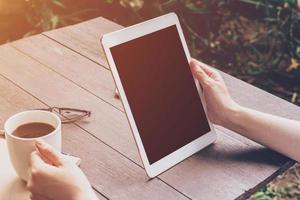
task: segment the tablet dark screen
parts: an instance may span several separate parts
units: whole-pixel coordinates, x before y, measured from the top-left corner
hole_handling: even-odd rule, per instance
[[[114,60],[132,112],[135,121],[143,143],[148,159],[151,164],[191,142],[202,135],[210,131],[210,128],[188,64],[178,32],[175,25],[113,47],[110,49]]]

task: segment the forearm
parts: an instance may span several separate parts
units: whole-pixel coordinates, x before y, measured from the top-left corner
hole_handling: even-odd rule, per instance
[[[250,139],[270,148],[283,154],[295,160],[300,161],[300,121],[292,120],[260,112],[250,109],[243,107],[239,106],[232,110],[231,109],[229,116],[224,124],[224,127],[233,130]]]
[[[193,59],[190,64],[194,77],[198,80],[202,87],[203,91],[203,95],[206,101],[207,111],[209,119],[214,123],[218,124],[235,131],[246,137],[281,153],[300,162],[300,121],[291,120],[263,113],[242,107],[232,100],[227,89],[224,81],[222,77],[218,72],[207,66]]]

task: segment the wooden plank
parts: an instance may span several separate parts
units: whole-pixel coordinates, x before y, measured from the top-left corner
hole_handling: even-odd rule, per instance
[[[103,52],[101,46],[99,38],[101,38],[102,34],[117,30],[123,28],[115,23],[101,17],[72,26],[66,27],[61,29],[44,33],[45,35],[77,52],[81,53],[88,58],[92,60],[101,60],[100,64],[108,67],[104,53],[94,53],[97,52]],[[275,114],[290,118],[297,118],[300,113],[300,109],[294,105],[291,104],[262,90],[252,86],[233,77],[227,74],[222,73],[223,76],[231,94],[235,100],[241,104],[258,110]],[[258,145],[258,144],[244,137],[222,127],[216,127],[225,132],[229,135],[247,144],[254,145]],[[82,45],[73,45],[79,43]]]
[[[6,120],[7,119],[12,115],[18,112],[20,112],[26,110],[37,108],[46,108],[47,106],[42,103],[35,98],[31,96],[23,90],[15,85],[11,82],[4,78],[0,75],[0,108],[0,127],[3,127]],[[102,195],[96,189],[95,191],[99,199],[102,200],[107,199]],[[66,147],[70,146],[73,147],[67,141],[63,140],[64,151]],[[71,150],[67,152],[74,152]]]
[[[131,162],[130,160],[126,159],[120,154],[106,145],[98,142],[89,134],[75,126],[66,125],[63,131],[68,135],[62,139],[73,144],[65,148],[67,152],[73,152],[83,158],[84,158],[81,167],[89,176],[89,180],[92,182],[94,187],[110,199],[187,199],[182,195],[158,179],[149,180],[144,170]],[[81,148],[86,148],[86,151],[82,152]],[[72,134],[72,137],[68,136]]]
[[[77,55],[75,52],[41,35],[36,35],[36,36],[16,41],[11,45],[42,63],[47,63],[48,67],[68,78],[91,93],[110,103],[123,111],[123,108],[120,100],[114,98],[115,85],[109,71],[103,69],[94,63]],[[298,107],[270,94],[237,79],[227,74],[223,73],[222,74],[231,94],[236,101],[245,106],[266,112],[290,118],[297,118],[300,114],[300,110]],[[247,139],[242,136],[219,126],[217,128],[225,132],[233,137],[250,145],[258,145],[254,142]],[[87,25],[92,26],[100,22],[96,20],[92,20],[93,23],[85,22],[79,26]],[[54,32],[52,36],[57,35]],[[82,74],[82,76],[78,76],[78,74]]]
[[[104,18],[100,17],[95,19],[72,26],[70,26],[43,33],[45,35],[56,40],[58,42],[83,55],[107,68],[109,68],[105,59],[104,53],[101,47],[101,38],[104,33],[106,33],[123,28],[121,26],[108,20]]]
[[[240,81],[232,76],[222,73],[226,83],[228,86],[231,94],[236,101],[243,105],[257,109],[262,111],[280,115],[291,118],[294,118],[300,114],[300,109],[291,104],[289,104],[285,101],[268,93],[263,91],[248,84]],[[111,25],[107,26],[107,20],[103,18],[97,18],[92,20],[76,25],[76,27],[67,27],[62,29],[68,29],[67,33],[68,32],[72,32],[72,38],[76,38],[77,41],[84,37],[81,36],[83,31],[85,35],[88,35],[89,41],[94,40],[95,45],[101,36],[102,35],[97,33],[99,29],[106,29],[106,27],[101,24],[106,24],[108,30],[102,30],[103,34],[104,33],[122,28],[111,21]],[[70,47],[75,48],[76,51],[81,52],[80,46],[70,46],[72,43],[69,38],[61,38],[63,33],[58,31],[59,32],[48,32],[45,34],[53,39],[58,41],[63,44]],[[247,144],[260,146],[260,145],[242,136],[222,127],[217,126],[217,128],[225,132],[229,135]],[[93,51],[88,51],[83,54],[91,59],[95,57],[96,55],[91,53]],[[100,44],[96,44],[98,45],[85,46],[85,48],[92,48],[94,53],[96,48],[100,49]],[[105,56],[99,54],[98,56],[102,56],[104,57],[99,57],[105,64]],[[260,102],[263,101],[269,102],[266,104]],[[82,43],[84,43],[86,39],[82,39]],[[73,30],[81,30],[82,32],[75,31]],[[84,32],[87,28],[89,32]],[[274,105],[276,105],[275,107],[279,109],[274,109]],[[286,115],[283,113],[288,113]]]
[[[84,24],[88,24],[90,23],[86,23]],[[82,29],[84,29],[83,27]],[[95,36],[94,38],[96,38]],[[243,91],[245,91],[244,89]],[[91,25],[91,27],[92,27],[92,26]],[[99,37],[99,36],[98,35],[98,37]],[[79,36],[79,38],[80,38],[80,37]],[[229,78],[229,80],[230,80],[230,79]],[[284,160],[284,159],[283,158],[283,160]]]
[[[50,105],[66,105],[66,103],[76,107],[84,105],[100,114],[104,111],[108,113],[113,112],[114,116],[108,115],[108,117],[119,116],[115,111],[109,109],[98,99],[73,83],[65,80],[54,72],[25,56],[11,47],[7,45],[0,48],[0,65],[1,73],[23,87],[32,94],[40,99]],[[215,180],[219,180],[222,185],[231,184],[236,192],[233,194],[240,194],[257,182],[262,180],[269,174],[273,173],[279,167],[274,163],[261,163],[249,164],[249,160],[242,160],[246,171],[256,170],[258,166],[266,170],[262,173],[250,176],[246,178],[240,175],[243,174],[240,168],[233,170],[229,167],[222,169],[216,169],[215,173],[211,175],[202,172],[202,167],[206,164],[208,172],[217,165],[222,167],[224,160],[220,159],[216,162],[204,153],[200,155],[201,159],[193,157],[191,158],[196,165],[184,165],[184,162],[161,176],[163,180],[175,187],[190,197],[195,197],[200,198],[203,194],[200,195],[192,183],[196,183],[199,185],[205,185],[212,190],[210,194],[225,195],[221,190],[214,188]],[[213,158],[223,157],[220,152],[224,151],[231,146],[238,145],[240,151],[244,148],[248,148],[247,145],[223,136],[227,138],[222,146],[219,141],[218,146],[222,149],[211,154]],[[99,134],[100,128],[86,123],[79,123],[83,128],[94,134],[102,140],[109,141],[107,134]],[[119,126],[119,131],[126,130],[128,134],[126,137],[122,134],[122,140],[132,140],[130,132],[126,121],[126,125]],[[110,133],[112,128],[114,130],[115,122],[101,119],[105,125],[111,127],[106,127],[106,132]],[[127,147],[122,153],[129,157],[128,152],[136,151],[135,144]],[[178,182],[177,178],[179,173],[183,177],[191,171],[193,171],[194,176],[187,176],[188,178]],[[119,150],[120,150],[120,143],[115,139],[108,144]],[[210,179],[195,179],[192,177],[199,177],[207,175]],[[227,177],[225,184],[223,179],[218,179],[219,176],[223,177]],[[263,155],[261,160],[268,160]],[[190,169],[189,166],[199,170],[199,171]],[[63,92],[59,92],[60,88],[64,88]],[[81,102],[78,103],[78,95]],[[101,105],[101,110],[99,107],[98,103]],[[127,120],[125,118],[117,120]],[[133,158],[134,162],[138,160]],[[231,195],[226,197],[230,199]],[[58,96],[61,98],[53,98]],[[12,58],[19,58],[17,59],[10,59]],[[121,112],[117,111],[123,115]]]
[[[16,48],[37,60],[56,72],[67,78],[81,87],[84,88],[91,93],[116,107],[123,111],[123,108],[120,100],[115,98],[115,85],[110,71],[83,57],[71,50],[42,35],[35,35],[35,36],[22,39],[10,44]]]
[[[52,70],[31,59],[9,45],[2,45],[0,49],[0,73],[24,88],[33,95],[37,97],[42,101],[51,106],[70,107],[80,108],[90,110],[92,111],[92,117],[89,119],[90,123],[80,122],[79,125],[99,138],[107,144],[113,147],[118,151],[123,153],[128,158],[141,165],[140,158],[125,115],[117,109],[106,103],[102,100],[88,92],[72,82],[66,79]]]
[[[99,200],[106,200],[109,198],[104,197],[101,193],[94,189],[93,189],[96,194],[96,196],[97,196]]]
[[[114,93],[115,85],[112,77],[109,71],[103,69],[96,64],[79,56],[73,51],[57,43],[42,35],[36,35],[36,36],[16,41],[12,45],[21,51],[37,60],[77,84],[91,93],[99,97],[123,111],[123,108],[119,99],[114,98]],[[297,119],[300,114],[300,109],[295,105],[288,103],[284,100],[239,80],[227,74],[223,73],[222,74],[233,98],[242,105],[259,110],[285,117]],[[249,140],[238,134],[217,125],[217,128],[227,133],[233,137],[250,145],[257,145],[254,141]],[[85,23],[81,25],[88,24],[91,26],[90,23]],[[77,75],[81,73],[81,77]],[[97,22],[95,19],[93,22]],[[93,26],[96,23],[92,23]]]
[[[63,147],[64,151],[78,156],[82,159],[81,167],[89,179],[94,188],[95,188],[107,197],[111,199],[187,199],[164,183],[155,178],[149,181],[143,169],[137,166],[133,163],[108,146],[74,124],[70,124],[68,125],[63,125]],[[0,103],[1,107],[0,118],[0,126],[3,127],[4,122],[8,117],[17,112],[24,110],[45,107],[47,106],[32,96],[9,81],[5,79],[0,74]],[[105,196],[100,196],[100,199],[105,199]]]
[[[171,169],[166,173],[162,174],[161,178],[166,182],[185,194],[189,194],[189,197],[193,199],[234,199],[262,182],[278,170],[286,163],[287,159],[271,150],[257,146],[250,146],[240,142],[231,139],[217,129],[218,138],[214,145],[201,151],[195,155]]]

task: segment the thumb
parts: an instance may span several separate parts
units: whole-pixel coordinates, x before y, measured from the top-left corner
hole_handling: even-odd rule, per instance
[[[30,159],[30,164],[31,168],[39,168],[45,165],[46,164],[44,160],[42,159],[37,151],[33,151],[31,154]]]
[[[42,158],[43,159],[47,161],[48,163],[58,167],[63,165],[63,160],[61,154],[54,149],[53,147],[41,140],[37,140],[39,141],[36,141],[36,148],[38,152],[39,152]]]
[[[37,151],[33,151],[30,156],[30,166],[28,170],[28,174],[29,178],[27,183],[27,187],[29,190],[33,190],[32,176],[38,173],[38,172],[42,172],[39,170],[43,169],[44,170],[50,167],[41,157],[39,153]]]
[[[196,60],[192,59],[192,61],[190,63],[190,67],[193,74],[195,78],[199,81],[202,86],[203,86],[207,85],[210,80],[210,78],[208,74],[203,70]]]

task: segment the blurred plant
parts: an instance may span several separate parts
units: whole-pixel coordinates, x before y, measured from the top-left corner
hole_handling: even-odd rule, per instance
[[[266,31],[265,34],[262,34],[256,37],[257,41],[253,42],[263,42],[258,40],[263,40],[272,38],[273,41],[270,41],[268,44],[273,46],[272,50],[280,50],[287,53],[291,59],[290,60],[290,64],[286,71],[291,71],[297,68],[298,64],[297,63],[300,59],[300,12],[297,4],[297,0],[266,0],[262,1],[257,1],[257,6],[263,6],[265,10],[265,16],[264,20],[270,28],[270,30]],[[278,61],[281,59],[277,59],[272,64],[278,65]],[[273,47],[277,45],[278,45],[278,49]],[[278,55],[279,58],[284,55],[280,54],[282,55]],[[268,65],[268,63],[263,63],[264,65]],[[281,45],[277,43],[281,41]]]
[[[256,9],[263,11],[263,18],[252,20],[245,23],[239,23],[240,27],[240,32],[246,31],[242,34],[236,34],[236,38],[240,40],[241,47],[237,53],[235,58],[238,62],[234,65],[239,67],[232,73],[238,76],[243,76],[244,80],[252,83],[268,91],[300,105],[300,101],[299,97],[300,91],[300,68],[299,64],[300,58],[300,11],[296,0],[268,0],[252,1],[246,0],[247,3],[252,2],[256,3]],[[251,37],[243,39],[243,35],[248,35],[252,32],[253,33]],[[241,26],[246,25],[252,29],[246,28],[241,27]]]
[[[299,189],[300,187],[300,183],[299,181],[296,183],[292,183],[282,187],[264,187],[254,194],[250,199],[251,200],[261,200],[286,199],[299,199],[300,197],[300,193]]]
[[[130,10],[133,16],[128,16],[127,22],[135,18],[134,23],[173,11],[179,15],[192,56],[217,67],[224,71],[270,92],[300,105],[300,0],[180,0],[105,0],[104,2]],[[82,10],[82,6],[71,8],[74,3],[70,0],[24,0],[26,7],[25,15],[27,20],[32,26],[32,30],[25,35],[26,36],[82,21],[85,15],[91,14],[91,12],[99,12],[99,10],[87,6]]]
[[[33,34],[36,32],[40,31],[44,31],[48,30],[55,29],[62,20],[61,21],[60,15],[54,12],[53,7],[56,7],[62,9],[64,8],[64,5],[58,0],[42,1],[44,0],[26,0],[26,18],[27,20],[35,29],[25,35],[25,36]]]
[[[140,21],[169,12],[174,11],[179,15],[192,56],[202,60],[246,81],[277,95],[300,105],[300,76],[300,21],[299,0],[202,0],[167,0],[163,1],[159,0],[148,1],[138,0],[119,0],[121,5],[131,10],[137,17]]]
[[[120,4],[124,7],[129,7],[135,11],[136,11],[140,10],[143,6],[144,5],[144,1],[140,0],[120,0]]]
[[[300,177],[299,173],[300,167],[299,163],[294,164],[289,170],[278,176],[270,183],[263,187],[249,198],[251,200],[274,200],[295,199],[300,199]]]
[[[26,36],[45,31],[54,29],[61,26],[65,26],[71,24],[82,21],[80,16],[89,12],[94,12],[98,9],[90,8],[81,10],[68,14],[65,4],[60,0],[25,0],[26,6],[26,18],[28,22],[33,26],[33,30],[23,35]]]

